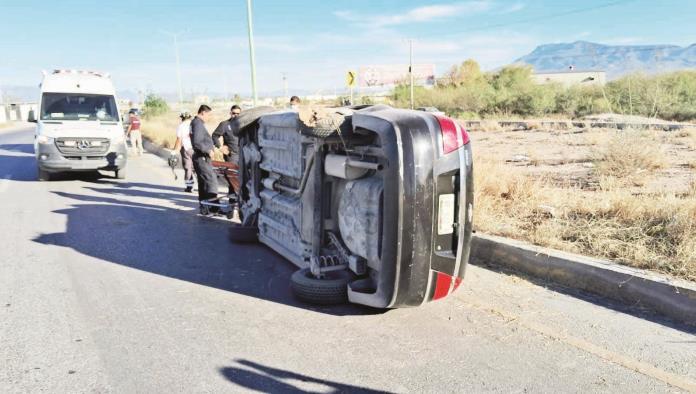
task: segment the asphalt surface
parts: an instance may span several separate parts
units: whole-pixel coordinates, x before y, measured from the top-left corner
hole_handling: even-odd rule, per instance
[[[295,268],[264,246],[235,246],[226,240],[226,221],[197,217],[195,196],[183,193],[164,162],[153,155],[130,158],[127,181],[114,180],[110,175],[69,175],[52,182],[36,182],[31,127],[25,125],[0,131],[0,392],[262,392],[306,391],[315,392],[671,392],[696,391],[696,336],[690,330],[634,310],[492,270],[470,265],[464,285],[451,297],[419,308],[382,311],[353,306],[314,308],[295,301],[289,292],[289,278]]]

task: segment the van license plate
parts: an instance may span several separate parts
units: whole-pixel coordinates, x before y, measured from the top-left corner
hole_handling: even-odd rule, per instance
[[[448,234],[452,234],[453,232],[455,205],[455,194],[443,194],[439,196],[439,206],[438,213],[439,211],[438,221],[438,235]]]

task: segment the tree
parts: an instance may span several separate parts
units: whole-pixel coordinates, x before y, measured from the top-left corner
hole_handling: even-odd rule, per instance
[[[445,79],[450,85],[457,86],[467,85],[480,82],[483,80],[483,75],[481,72],[479,64],[474,59],[467,59],[460,65],[454,65],[445,75]]]
[[[144,116],[151,117],[160,115],[165,113],[169,111],[169,107],[167,103],[163,98],[158,96],[153,93],[149,93],[146,97],[144,102],[144,106],[143,110]]]

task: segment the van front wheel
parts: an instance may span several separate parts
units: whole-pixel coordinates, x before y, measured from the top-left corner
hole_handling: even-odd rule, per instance
[[[51,179],[51,173],[39,167],[37,169],[37,177],[39,181],[50,181]]]

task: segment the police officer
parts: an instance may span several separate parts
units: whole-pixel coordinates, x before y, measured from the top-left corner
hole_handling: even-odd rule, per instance
[[[241,113],[241,108],[237,105],[233,105],[230,110],[230,118],[219,123],[219,124],[212,134],[213,141],[216,148],[221,148],[219,138],[223,137],[223,155],[226,162],[232,162],[237,163],[238,159],[238,151],[239,147],[238,138],[233,133],[234,126],[233,122]]]
[[[212,139],[205,126],[205,122],[209,119],[212,109],[206,105],[200,105],[197,116],[191,121],[191,139],[193,150],[193,164],[197,176],[198,188],[199,202],[217,197],[217,178],[212,166],[212,157],[214,153],[214,144]],[[210,208],[210,212],[216,212],[217,209]]]

